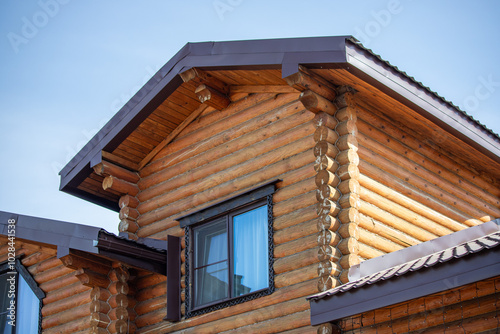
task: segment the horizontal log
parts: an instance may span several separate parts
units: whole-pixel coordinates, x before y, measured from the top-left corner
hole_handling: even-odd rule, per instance
[[[129,292],[129,285],[125,282],[121,282],[117,281],[119,282],[112,282],[109,285],[108,289],[111,295],[118,294],[118,293],[127,295]]]
[[[146,288],[138,291],[135,297],[136,299],[139,303],[143,301],[165,295],[167,291],[167,285],[164,283],[159,283],[159,284],[152,286]]]
[[[326,170],[322,170],[317,173],[317,174],[315,178],[315,182],[317,187],[320,189],[324,189],[326,185],[330,186],[334,188],[337,187],[340,182],[340,178],[335,174]],[[330,192],[328,193],[332,194],[335,192]],[[332,196],[332,198],[334,197],[336,196]],[[323,197],[326,198],[328,197]]]
[[[360,249],[359,242],[355,238],[351,237],[345,239],[344,240],[343,238],[337,246],[340,251],[341,251],[343,255],[352,254],[358,254]]]
[[[137,315],[141,315],[145,314],[149,312],[156,311],[162,308],[166,308],[166,297],[164,296],[160,296],[160,297],[149,299],[139,303],[137,305],[135,308]]]
[[[359,231],[359,239],[358,237],[359,242],[363,243],[369,246],[379,250],[385,253],[388,253],[403,249],[404,247],[400,245],[368,231],[364,229],[360,228]]]
[[[349,282],[349,269],[345,269],[347,270],[343,270],[341,274],[338,276],[338,280],[342,283],[340,284],[345,284]]]
[[[126,232],[135,233],[139,228],[138,223],[137,225],[136,221],[129,219],[122,219],[119,224],[118,228],[119,232]]]
[[[110,293],[106,288],[98,287],[94,287],[91,291],[91,296],[92,300],[94,300],[107,301],[109,298],[111,294]]]
[[[321,113],[316,114],[313,121],[317,128],[322,126],[326,127],[330,129],[335,129],[338,123],[338,120],[333,116],[327,114],[323,112],[319,112]]]
[[[375,157],[374,154],[382,154],[385,158],[389,160],[392,168],[398,171],[395,176],[406,180],[407,178],[412,183],[425,187],[425,191],[444,202],[453,206],[458,207],[483,221],[488,221],[492,219],[497,215],[500,215],[500,209],[494,208],[486,203],[469,194],[464,190],[437,175],[409,159],[391,150],[387,150],[384,146],[378,143],[363,134],[359,138],[360,144],[364,146],[363,152],[365,156],[370,156],[370,160]],[[376,164],[380,169],[384,165],[389,164],[378,158]],[[365,152],[369,150],[368,154]]]
[[[329,184],[321,184],[316,191],[316,198],[319,202],[323,201],[324,198],[328,199],[332,201],[337,201],[340,197],[341,194],[339,190],[333,186]],[[323,183],[323,180],[319,181]],[[340,182],[340,178],[338,181]]]
[[[294,225],[288,228],[276,231],[273,237],[275,245],[279,245],[284,244],[289,242],[303,237],[308,236],[317,232],[317,224],[316,219],[313,219],[300,224]]]
[[[337,246],[341,239],[340,235],[338,233],[328,230],[322,230],[318,232],[317,237],[317,242],[318,246],[326,246],[328,245],[333,246]]]
[[[137,198],[129,195],[123,195],[125,196],[121,196],[119,200],[119,207],[122,208],[126,207],[135,208],[138,206],[139,202]]]
[[[279,333],[283,333],[289,330],[298,328],[302,328],[310,324],[310,312],[307,310],[280,317],[248,325],[238,330],[238,332],[247,333],[256,333],[265,334],[276,333],[277,330]],[[229,330],[231,331],[221,332],[221,334],[229,334],[234,331]],[[303,331],[302,334],[309,332],[307,331]]]
[[[311,264],[317,261],[316,255],[317,251],[315,248],[314,248],[298,253],[297,253],[287,257],[276,259],[274,263],[274,271],[276,275],[289,271],[297,269]]]
[[[307,207],[291,211],[287,214],[283,214],[274,218],[273,227],[275,231],[277,231],[309,220],[314,219],[317,217],[315,205],[312,205]]]
[[[317,273],[319,277],[332,276],[338,276],[340,273],[342,269],[339,263],[326,260],[327,261],[323,261],[318,264]]]
[[[104,288],[108,287],[109,283],[109,279],[104,275],[100,274],[89,269],[85,269],[83,268],[76,271],[75,272],[75,277],[79,279],[82,284],[87,286],[90,287],[94,287],[96,286]]]
[[[83,317],[77,319],[52,328],[44,329],[43,332],[45,334],[52,334],[71,333],[75,333],[82,330],[86,330],[90,328],[88,317]]]
[[[443,236],[454,232],[454,231],[416,213],[369,190],[363,187],[360,192],[361,198],[365,201],[373,204],[385,211],[395,216],[408,221],[417,226],[439,236]],[[459,226],[461,230],[465,227]]]
[[[89,269],[95,272],[103,275],[107,275],[110,268],[109,266],[109,262],[102,261],[102,263],[96,263],[94,258],[86,258],[80,255],[74,254],[70,254],[60,258],[60,260],[67,268],[66,269],[71,271],[81,269],[79,268]]]
[[[66,275],[57,278],[46,282],[41,284],[39,284],[40,289],[47,293],[47,292],[62,288],[63,287],[79,282],[78,278],[76,277],[75,276],[75,272],[73,272]]]
[[[124,207],[120,209],[119,215],[119,219],[121,220],[126,219],[130,219],[134,220],[138,218],[139,214],[139,213],[136,209],[128,207]]]
[[[340,151],[335,158],[337,162],[341,165],[352,164],[356,166],[359,165],[360,160],[357,151],[352,149],[347,149],[349,150]]]
[[[346,120],[348,121],[339,122],[336,127],[335,130],[338,134],[340,136],[345,136],[350,135],[353,137],[351,138],[356,138],[358,135],[358,131],[357,126],[355,120]],[[353,147],[358,147],[358,145],[357,145]]]
[[[314,166],[315,171],[318,172],[322,170],[326,170],[335,173],[339,167],[338,163],[334,158],[323,155],[324,156],[320,156],[316,157],[315,161]]]
[[[361,189],[360,185],[358,180],[354,179],[347,179],[347,180],[340,182],[338,186],[339,191],[343,194],[348,194],[352,193],[355,194],[359,194]]]
[[[59,289],[46,292],[46,296],[42,301],[44,305],[48,305],[80,293],[87,291],[91,291],[90,287],[82,286],[78,280],[76,283],[59,288]]]
[[[316,189],[315,179],[313,177],[315,173],[312,168],[303,169],[305,170],[303,176],[309,176],[307,179],[301,180],[297,177],[301,176],[295,176],[296,183],[294,183],[288,186],[280,188],[275,192],[272,199],[275,204],[282,201],[287,200],[301,194],[307,193]],[[309,165],[305,167],[310,167]]]
[[[350,207],[352,208],[345,208],[340,211],[338,215],[338,217],[339,221],[343,224],[354,223],[358,223],[359,219],[359,212],[357,208]]]
[[[90,291],[87,290],[81,293],[71,295],[71,297],[52,302],[43,306],[41,312],[43,317],[49,316],[58,313],[68,310],[81,305],[90,303],[91,301]]]
[[[317,264],[313,264],[301,268],[283,273],[275,276],[274,280],[276,289],[278,289],[293,285],[299,283],[307,281],[317,277]]]
[[[362,257],[362,258],[369,259],[375,258],[379,256],[385,255],[386,253],[380,250],[370,246],[364,243],[359,243],[359,248],[358,255]]]
[[[320,245],[318,249],[318,260],[321,261],[337,261],[343,256],[340,252],[336,247],[328,245]]]
[[[294,197],[288,200],[277,203],[273,206],[273,213],[274,217],[278,217],[289,213],[293,211],[307,207],[316,203],[315,193],[316,192],[312,191],[307,193]]]
[[[300,95],[299,99],[306,109],[315,113],[324,112],[330,115],[334,115],[338,108],[332,102],[310,90],[304,90]]]
[[[299,111],[303,106],[296,98],[296,94],[284,94],[276,96],[272,94],[256,94],[237,102],[232,103],[227,109],[218,113],[213,113],[206,117],[201,118],[199,122],[192,123],[172,142],[157,154],[154,160],[140,171],[141,179],[139,183],[142,190],[148,187],[141,185],[147,177],[161,170],[197,155],[207,150],[227,143],[231,144],[232,140],[263,127],[270,123]],[[314,116],[304,110],[304,114],[308,117]],[[252,112],[241,112],[248,108],[252,108]],[[217,119],[208,116],[216,114]],[[201,141],[205,144],[200,146]]]
[[[68,274],[73,272],[74,270],[70,268],[68,268],[63,265],[59,265],[59,266],[46,270],[35,275],[34,278],[38,284],[44,283],[57,278]]]
[[[98,164],[93,167],[95,173],[101,176],[108,176],[110,175],[115,177],[126,181],[132,183],[137,183],[140,178],[136,171],[131,171],[122,167],[116,165],[110,162],[104,160]]]
[[[435,221],[441,225],[451,230],[457,231],[466,228],[467,226],[449,218],[442,214],[433,210],[422,204],[416,201],[411,199],[383,184],[361,174],[359,181],[362,186],[374,192],[388,200],[392,201],[428,219]]]
[[[136,289],[139,290],[164,282],[166,282],[167,278],[163,275],[153,273],[153,274],[146,275],[148,276],[138,278],[135,283]]]
[[[34,253],[28,256],[23,256],[21,260],[21,263],[26,267],[30,267],[37,264],[54,257],[56,255],[56,251],[51,249],[48,249],[51,251],[47,252],[47,248],[42,248],[44,249],[40,252]],[[8,255],[6,251],[3,255]]]
[[[107,176],[103,181],[103,188],[104,190],[111,189],[116,191],[122,194],[128,194],[132,196],[136,196],[138,194],[139,190],[138,186],[135,184],[117,178],[113,176]]]
[[[354,135],[349,133],[350,134],[346,134],[339,137],[336,143],[336,147],[337,146],[339,150],[345,150],[350,149],[357,150],[359,144],[355,136]]]
[[[317,220],[317,227],[318,231],[327,230],[333,231],[334,233],[339,228],[341,223],[340,222],[337,218],[330,215],[320,215]]]
[[[481,221],[454,208],[442,202],[436,200],[424,191],[428,187],[423,186],[423,190],[413,184],[417,183],[413,182],[419,180],[410,177],[406,178],[392,177],[397,170],[392,168],[390,164],[384,167],[389,169],[386,171],[381,169],[366,161],[363,161],[359,164],[362,171],[366,176],[381,183],[390,180],[390,188],[419,203],[456,221],[461,222],[468,226],[474,226],[482,223]],[[406,181],[412,181],[413,185],[411,184]]]
[[[180,177],[175,178],[143,191],[139,197],[142,202],[138,205],[138,210],[141,214],[185,197],[191,196],[209,188],[243,175],[250,173],[275,163],[311,148],[314,144],[311,136],[307,136],[315,130],[310,123],[295,129],[305,137],[293,142],[293,137],[291,132],[286,136],[279,136],[273,141],[263,141],[254,146],[248,148],[237,152],[214,163],[205,166],[184,174]],[[145,218],[140,217],[139,220],[139,225],[144,225],[140,220]],[[257,155],[259,159],[254,159]],[[307,157],[308,161],[312,157]]]
[[[334,159],[339,151],[338,148],[334,145],[328,142],[324,141],[320,141],[319,143],[318,141],[314,147],[314,154],[316,157],[325,155],[330,157]]]
[[[482,200],[497,208],[500,207],[500,193],[497,188],[492,187],[490,183],[486,184],[475,174],[461,166],[456,162],[446,157],[446,155],[423,145],[421,140],[418,140],[407,134],[402,133],[399,129],[395,132],[393,132],[392,126],[384,126],[384,132],[380,131],[371,124],[361,121],[359,125],[359,129],[368,134],[373,139],[381,143],[388,143],[392,149],[410,159],[417,162],[425,168],[437,174],[441,177],[458,186]]]
[[[51,256],[36,263],[28,267],[27,269],[31,275],[35,275],[58,266],[61,265],[61,261],[56,257]]]
[[[331,101],[333,101],[336,95],[334,87],[325,80],[320,80],[317,76],[306,73],[299,71],[283,79],[291,86],[299,91],[303,91],[310,90]]]
[[[287,243],[274,246],[274,257],[279,258],[291,255],[294,253],[301,252],[314,247],[317,243],[316,233],[309,235],[302,238],[287,242]]]
[[[92,313],[100,313],[107,314],[109,311],[111,307],[107,302],[99,300],[93,300],[90,305],[90,309]]]
[[[348,223],[346,224],[342,224],[338,230],[338,235],[339,233],[341,237],[345,239],[345,238],[352,237],[356,239],[359,239],[359,231],[358,224],[352,223]]]
[[[108,315],[111,321],[118,320],[122,320],[127,321],[128,319],[128,312],[126,308],[124,307],[118,306],[118,307],[111,309]]]
[[[359,226],[366,230],[392,241],[404,247],[412,246],[421,242],[417,239],[412,237],[398,230],[389,227],[377,221],[370,217],[360,214]]]
[[[340,266],[344,269],[348,269],[351,267],[360,263],[360,259],[358,255],[356,254],[346,254],[341,257],[339,262]]]
[[[343,209],[352,208],[359,209],[360,201],[360,197],[358,194],[354,193],[347,193],[349,194],[342,195],[338,201],[339,206]]]
[[[120,319],[118,320],[112,320],[109,325],[108,327],[108,331],[113,334],[115,333],[118,334],[124,334],[128,333],[128,328],[127,321],[125,320]]]
[[[159,331],[166,330],[170,332],[180,331],[189,327],[196,328],[203,324],[209,324],[226,317],[235,316],[251,311],[268,306],[279,305],[286,301],[307,296],[315,292],[314,285],[314,281],[307,281],[297,284],[280,288],[272,294],[227,308],[215,311],[185,320],[181,322],[167,324],[164,326],[154,328]]]
[[[320,216],[324,215],[328,215],[335,216],[340,212],[341,208],[339,204],[328,199],[324,199],[322,202],[318,202],[316,206],[317,215]]]
[[[41,325],[43,330],[62,325],[77,319],[90,316],[90,307],[89,303],[87,303],[58,313],[50,316],[46,316],[42,318],[42,323]]]
[[[252,325],[251,333],[265,333],[265,331],[278,331],[284,329],[292,329],[288,326],[296,326],[295,321],[286,322],[284,317],[288,315],[292,315],[298,312],[304,311],[309,308],[309,302],[304,299],[301,298],[283,302],[280,307],[270,306],[256,309],[247,313],[218,320],[211,323],[189,328],[185,330],[184,334],[193,334],[191,333],[202,334],[212,333],[215,327],[219,333],[230,330],[239,329],[244,326]],[[299,314],[302,326],[310,322],[309,315],[309,310]],[[271,328],[268,320],[277,319],[280,321],[273,321]]]
[[[360,175],[359,169],[358,166],[352,163],[348,163],[343,165],[338,168],[336,173],[342,181],[344,181],[348,179],[358,179]]]
[[[361,201],[359,212],[380,222],[387,226],[389,226],[393,228],[417,239],[420,241],[428,241],[433,239],[437,237],[437,235],[427,230],[414,225],[383,210],[374,205],[368,203],[364,201]]]
[[[323,292],[334,288],[340,285],[341,284],[339,280],[335,277],[329,276],[322,276],[318,278],[317,284],[317,288],[319,292]]]
[[[318,126],[314,134],[314,140],[317,142],[324,141],[328,142],[334,145],[339,137],[337,133],[333,130],[325,126]]]

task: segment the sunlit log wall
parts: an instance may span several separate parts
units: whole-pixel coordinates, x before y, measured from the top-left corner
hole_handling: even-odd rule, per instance
[[[469,168],[467,163],[449,152],[425,144],[426,140],[400,123],[392,122],[389,118],[366,107],[358,106],[358,134],[360,169],[359,182],[361,186],[360,193],[359,243],[360,249],[359,255],[364,259],[368,259],[479,224],[500,217],[500,189]]]
[[[317,331],[309,325],[309,306],[304,297],[317,291],[317,234],[316,191],[313,147],[317,144],[314,139],[317,118],[315,114],[305,109],[297,92],[281,94],[272,93],[252,94],[239,93],[231,95],[231,105],[220,111],[210,107],[195,121],[188,126],[146,166],[140,172],[138,200],[137,236],[165,239],[167,235],[184,236],[184,231],[179,226],[175,218],[230,197],[259,183],[281,179],[273,196],[275,276],[276,291],[271,295],[174,323],[162,321],[165,316],[166,289],[165,278],[159,275],[146,275],[137,279],[136,325],[141,333],[182,331],[186,333],[213,333],[215,328],[220,334],[237,328],[250,332],[285,331],[292,330],[304,333]],[[183,249],[182,276],[185,274]]]

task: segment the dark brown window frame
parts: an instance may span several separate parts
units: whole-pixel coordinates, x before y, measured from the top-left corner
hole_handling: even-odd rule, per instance
[[[185,227],[186,257],[185,263],[186,271],[185,306],[186,310],[185,317],[188,318],[238,304],[264,296],[273,293],[275,289],[274,284],[274,273],[273,269],[274,257],[273,232],[272,195],[275,191],[275,184],[278,180],[262,185],[242,194],[184,217],[178,219],[181,227]],[[193,268],[193,242],[192,237],[193,227],[209,224],[214,220],[223,216],[234,215],[258,208],[265,205],[267,206],[268,228],[268,260],[269,280],[268,287],[266,288],[243,295],[226,299],[194,308],[193,303],[194,289],[192,273],[190,268]],[[228,239],[228,243],[233,242],[229,240],[232,236],[228,232]],[[234,257],[231,253],[227,257]]]

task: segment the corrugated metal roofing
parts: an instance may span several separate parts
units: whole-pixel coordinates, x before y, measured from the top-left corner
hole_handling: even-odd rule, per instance
[[[484,250],[494,248],[500,245],[500,232],[496,232],[480,238],[460,244],[460,245],[449,248],[436,253],[419,258],[361,278],[355,281],[350,282],[325,292],[308,297],[307,300],[317,300],[325,297],[339,294],[368,285],[391,279],[391,278],[404,275],[410,272],[414,272],[424,268],[428,268],[439,264],[444,263],[456,258],[461,258]]]

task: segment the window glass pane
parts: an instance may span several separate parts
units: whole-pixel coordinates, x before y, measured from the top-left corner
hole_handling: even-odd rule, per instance
[[[223,299],[228,297],[229,292],[228,255],[228,247],[226,217],[223,217],[211,223],[194,228],[194,305],[195,307]]]
[[[233,237],[234,243],[233,247],[234,253],[234,270],[232,294],[235,297],[262,289],[267,288],[269,284],[268,257],[269,248],[268,243],[268,228],[267,205],[260,207],[233,217]]]
[[[10,313],[7,309],[9,307],[11,299],[8,297],[10,286],[10,281],[6,281],[13,276],[6,273],[0,275],[0,330],[0,334],[8,334],[12,333],[13,326],[7,324],[12,320],[6,316]]]
[[[227,261],[219,262],[219,263],[198,269],[194,271],[195,277],[194,285],[196,290],[195,295],[195,306],[199,306],[227,298],[228,296],[228,265]]]
[[[224,217],[208,225],[203,225],[194,229],[194,236],[195,248],[194,246],[195,256],[194,267],[196,268],[218,262],[227,260],[227,238],[226,221]]]
[[[40,306],[40,300],[36,296],[33,291],[20,274],[19,276],[18,288],[17,297],[17,303],[18,305],[16,317],[16,333],[38,333],[39,314]]]

